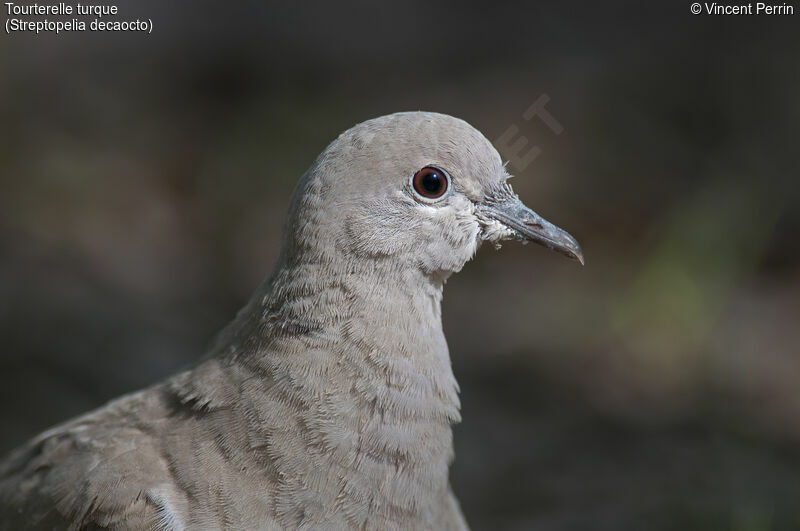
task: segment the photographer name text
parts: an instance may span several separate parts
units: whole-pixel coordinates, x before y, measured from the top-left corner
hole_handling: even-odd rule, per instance
[[[705,14],[706,15],[794,15],[794,6],[786,3],[778,4],[770,4],[761,2],[742,4],[722,4],[714,2],[706,2],[702,3],[696,2],[691,4],[690,9],[691,13],[695,15]]]

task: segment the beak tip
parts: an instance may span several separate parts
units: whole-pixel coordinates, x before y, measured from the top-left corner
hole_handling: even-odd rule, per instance
[[[575,254],[575,258],[583,267],[585,264],[584,254],[582,248],[576,243],[576,248],[574,252]]]
[[[580,263],[581,266],[584,266],[585,264],[584,254],[581,248],[576,243],[575,247],[571,249],[566,253],[568,257]]]

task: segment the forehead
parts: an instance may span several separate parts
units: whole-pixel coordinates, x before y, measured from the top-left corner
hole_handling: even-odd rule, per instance
[[[343,133],[337,141],[351,153],[349,158],[372,165],[371,170],[390,178],[405,178],[426,165],[433,165],[443,168],[451,175],[455,187],[473,200],[481,200],[485,192],[507,178],[500,156],[488,140],[476,129],[463,120],[442,114],[422,112],[392,114],[364,122]]]

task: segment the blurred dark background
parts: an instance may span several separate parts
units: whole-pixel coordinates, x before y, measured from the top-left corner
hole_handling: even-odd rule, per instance
[[[465,512],[475,529],[726,529],[748,531],[800,528],[800,199],[798,152],[800,112],[800,8],[794,16],[693,16],[688,2],[528,2],[485,4],[470,2],[319,2],[274,6],[259,2],[141,1],[118,3],[122,18],[152,18],[153,34],[3,34],[0,45],[0,453],[50,425],[169,375],[199,357],[213,336],[246,300],[276,258],[283,217],[293,184],[336,134],[364,119],[400,110],[434,110],[462,117],[496,140],[512,125],[542,152],[529,166],[510,164],[516,191],[536,211],[576,235],[586,251],[585,268],[536,246],[505,245],[499,253],[487,246],[445,287],[444,324],[462,391],[464,423],[456,428],[456,461],[450,475]],[[522,113],[545,93],[548,110],[565,129],[557,136],[539,119],[524,121]]]

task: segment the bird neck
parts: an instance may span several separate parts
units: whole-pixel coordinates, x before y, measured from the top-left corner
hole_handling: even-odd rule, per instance
[[[345,376],[340,390],[332,379],[324,391],[361,396],[365,406],[398,419],[434,420],[449,425],[460,420],[458,392],[441,323],[441,304],[443,281],[411,268],[398,268],[388,261],[373,260],[338,266],[332,263],[298,263],[281,268],[267,284],[259,304],[262,346],[256,358],[279,366],[301,370],[297,380],[302,388],[302,374],[312,368],[306,352],[318,351],[320,358],[313,361],[314,369]],[[356,383],[368,385],[359,389]]]

